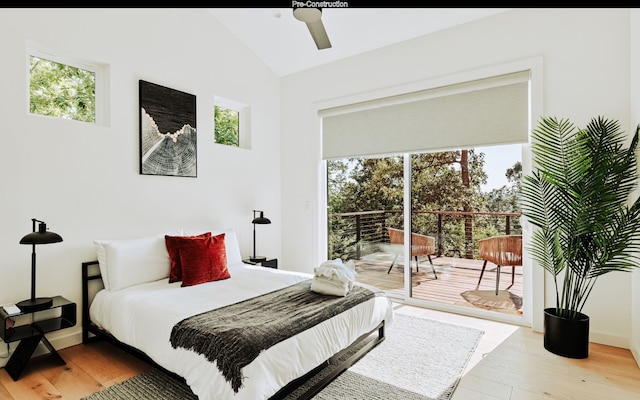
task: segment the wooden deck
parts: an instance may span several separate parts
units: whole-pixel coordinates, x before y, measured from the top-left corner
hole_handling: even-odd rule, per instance
[[[437,275],[435,279],[427,257],[419,257],[419,267],[417,273],[414,259],[411,264],[412,270],[412,298],[427,300],[441,303],[478,308],[504,313],[518,315],[522,315],[522,267],[516,267],[515,272],[514,284],[511,285],[512,266],[501,267],[499,294],[495,296],[496,274],[496,265],[488,262],[479,288],[477,287],[483,262],[482,260],[474,260],[431,256]],[[391,271],[387,274],[393,258],[393,254],[383,253],[376,253],[355,261],[357,276],[358,281],[375,286],[390,293],[403,294],[404,270],[403,259],[399,257]]]

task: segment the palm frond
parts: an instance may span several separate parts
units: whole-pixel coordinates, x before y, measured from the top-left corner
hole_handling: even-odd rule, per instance
[[[640,199],[636,199],[629,208],[626,204],[637,186],[636,160],[635,153],[640,132],[639,124],[629,146],[625,148],[626,138],[617,121],[601,117],[593,118],[584,129],[579,129],[566,119],[542,118],[532,133],[533,173],[523,179],[521,197],[522,212],[537,229],[533,234],[530,249],[533,258],[546,270],[553,275],[556,286],[557,309],[562,309],[580,312],[598,277],[607,273],[616,271],[627,272],[639,266],[640,242]],[[562,283],[558,278],[562,274]]]

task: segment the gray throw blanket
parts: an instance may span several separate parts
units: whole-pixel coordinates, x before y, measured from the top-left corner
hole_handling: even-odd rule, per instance
[[[264,350],[379,294],[361,286],[355,285],[346,297],[342,297],[319,294],[310,290],[312,279],[237,303],[189,317],[176,324],[172,330],[170,341],[173,348],[181,347],[192,350],[203,355],[211,362],[216,361],[219,369],[236,394],[242,385],[243,379],[242,368],[250,363]]]

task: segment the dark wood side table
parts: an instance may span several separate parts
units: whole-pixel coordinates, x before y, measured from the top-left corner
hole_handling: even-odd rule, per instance
[[[264,261],[257,262],[253,261],[252,262],[250,258],[247,258],[242,260],[244,263],[252,265],[256,265],[277,269],[278,267],[278,260],[275,258],[271,259],[267,259]]]
[[[20,342],[8,361],[5,368],[14,381],[18,380],[36,348],[41,341],[47,348],[52,356],[60,363],[64,365],[66,363],[51,344],[45,336],[46,333],[71,327],[76,324],[76,303],[72,302],[61,296],[54,296],[52,306],[42,310],[30,312],[23,312],[9,315],[4,308],[0,306],[0,336],[5,343]],[[6,322],[10,319],[16,322],[14,326],[8,327]],[[38,315],[44,316],[39,320],[35,320]],[[23,322],[25,318],[31,321]]]

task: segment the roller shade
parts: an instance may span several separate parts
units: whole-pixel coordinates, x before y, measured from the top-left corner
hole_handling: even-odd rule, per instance
[[[515,73],[381,99],[330,109],[322,110],[318,113],[322,118],[322,155],[324,159],[394,154],[477,147],[495,144],[523,143],[528,141],[528,102],[529,70]]]

